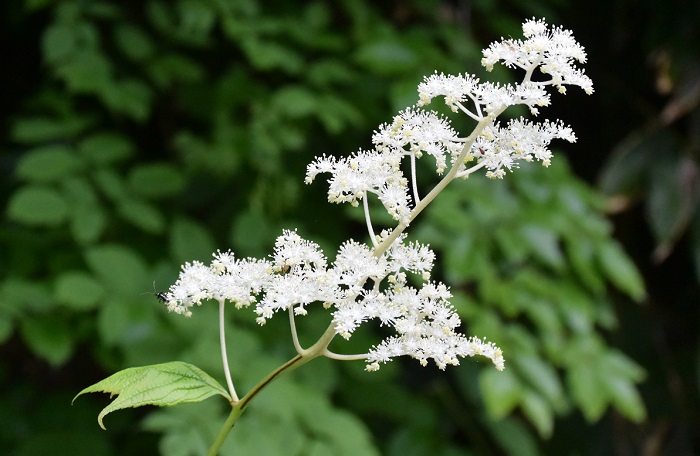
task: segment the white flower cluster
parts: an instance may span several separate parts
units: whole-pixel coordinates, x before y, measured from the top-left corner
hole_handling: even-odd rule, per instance
[[[452,160],[456,159],[463,147],[463,143],[457,139],[457,135],[446,120],[434,113],[412,108],[408,108],[396,116],[391,124],[382,124],[371,139],[375,147],[372,151],[360,151],[350,156],[337,159],[325,156],[316,158],[307,168],[306,182],[311,183],[319,173],[330,173],[328,198],[331,203],[349,202],[356,207],[362,198],[366,198],[368,193],[376,194],[389,214],[395,219],[403,223],[408,223],[411,209],[409,197],[408,182],[400,167],[401,161],[406,155],[420,158],[425,152],[435,158],[437,173],[442,173],[447,165],[447,155]]]
[[[543,74],[549,75],[550,79],[542,84],[546,83],[554,85],[562,93],[566,92],[564,85],[573,85],[580,86],[588,95],[593,93],[592,81],[581,70],[574,67],[574,61],[581,63],[586,63],[586,54],[583,47],[574,39],[571,31],[558,27],[552,27],[550,30],[544,20],[537,21],[533,19],[525,22],[523,28],[524,41],[511,39],[493,43],[483,53],[482,65],[490,72],[496,62],[503,62],[508,68],[517,67],[531,72],[538,67]]]
[[[405,236],[400,237],[382,256],[375,256],[369,247],[351,240],[341,246],[330,268],[318,245],[302,238],[295,231],[286,231],[277,239],[272,260],[235,259],[232,252],[217,252],[210,266],[197,262],[185,264],[178,280],[165,296],[170,311],[191,316],[191,307],[209,299],[230,301],[240,308],[254,304],[258,323],[263,324],[277,312],[293,309],[295,315],[306,315],[306,306],[319,302],[331,310],[335,333],[348,340],[363,321],[376,320],[383,326],[392,327],[397,334],[370,350],[366,357],[368,370],[376,370],[395,356],[408,355],[418,359],[423,364],[432,358],[439,368],[458,363],[458,357],[481,355],[491,358],[498,369],[503,369],[504,362],[501,352],[492,344],[455,332],[461,322],[449,303],[450,292],[444,284],[427,282],[419,290],[408,285],[406,272],[413,273],[425,280],[429,279],[435,255],[427,246],[416,243],[405,243]]]
[[[504,168],[510,170],[521,160],[529,162],[539,159],[544,167],[549,167],[552,154],[547,147],[553,138],[561,138],[573,143],[577,140],[571,128],[564,126],[560,121],[555,123],[547,121],[540,123],[535,123],[522,119],[510,120],[504,128],[497,123],[485,127],[481,135],[476,138],[473,149],[477,151],[478,158],[487,170],[486,176],[492,178],[503,178],[505,174]],[[466,160],[471,161],[476,157],[468,155]]]
[[[510,39],[491,44],[483,53],[482,64],[490,71],[497,62],[524,70],[525,74],[521,83],[513,85],[483,82],[471,75],[445,75],[436,73],[427,77],[418,85],[419,99],[416,105],[399,113],[390,124],[381,125],[372,138],[374,150],[358,152],[347,158],[319,157],[307,167],[306,183],[312,182],[319,173],[330,173],[328,199],[334,203],[349,202],[355,206],[370,193],[375,194],[393,218],[403,224],[408,224],[411,211],[409,183],[400,166],[403,158],[418,159],[426,152],[435,158],[437,174],[441,174],[450,166],[457,166],[455,177],[467,177],[470,173],[467,166],[476,159],[476,169],[484,167],[488,178],[502,178],[521,161],[540,160],[544,166],[550,166],[552,154],[548,149],[551,140],[558,138],[572,142],[576,139],[571,129],[559,121],[534,123],[519,119],[502,126],[495,120],[507,107],[526,104],[533,115],[537,115],[540,108],[550,105],[550,96],[545,87],[552,85],[564,94],[566,85],[578,85],[588,94],[593,93],[592,82],[581,70],[574,67],[574,62],[585,63],[586,57],[583,47],[574,40],[570,31],[554,27],[550,29],[544,21],[532,19],[523,24],[524,41]],[[452,111],[465,113],[478,123],[475,137],[460,138],[448,121],[435,113],[421,110],[436,97],[442,97]],[[536,69],[547,77],[540,82],[532,79]],[[414,208],[419,198],[414,191]]]
[[[363,355],[336,355],[325,350],[325,356],[363,358],[369,370],[375,370],[396,356],[409,355],[426,364],[431,358],[439,368],[458,363],[458,357],[481,355],[490,358],[499,370],[505,367],[501,350],[491,343],[475,338],[469,338],[456,331],[461,322],[449,303],[450,293],[445,284],[429,282],[434,256],[427,246],[406,243],[403,231],[413,219],[453,178],[465,177],[484,167],[488,178],[501,178],[521,161],[538,161],[549,167],[552,155],[548,147],[554,138],[576,141],[575,133],[560,121],[533,122],[519,118],[500,125],[495,119],[509,106],[526,105],[535,116],[539,108],[550,104],[550,96],[545,89],[551,85],[564,94],[566,85],[578,85],[587,93],[593,93],[592,82],[573,63],[585,63],[586,54],[569,32],[560,28],[548,28],[544,21],[532,19],[523,24],[524,40],[507,39],[490,45],[483,53],[482,64],[490,71],[496,62],[525,71],[522,83],[504,85],[481,81],[472,76],[432,74],[418,86],[419,98],[416,106],[406,109],[373,133],[373,150],[361,150],[346,158],[318,157],[307,167],[306,182],[311,183],[319,173],[330,173],[328,196],[330,202],[357,205],[363,201],[369,232],[374,248],[349,240],[341,246],[333,263],[329,265],[318,245],[302,238],[294,231],[286,231],[278,238],[271,259],[236,259],[231,252],[217,252],[210,266],[195,262],[184,265],[178,281],[164,297],[170,311],[190,316],[192,307],[210,299],[233,302],[237,308],[253,306],[259,323],[263,324],[278,311],[290,311],[294,317],[306,315],[308,306],[318,302],[332,312],[332,322],[326,334],[349,338],[362,323],[373,319],[396,332]],[[446,118],[421,108],[441,96],[452,111],[464,113],[476,122],[473,132],[461,138]],[[416,160],[426,154],[434,158],[437,173],[445,176],[426,197],[421,200],[416,183]],[[399,225],[392,231],[376,236],[370,222],[367,198],[374,194]],[[425,282],[417,289],[408,284],[407,271]],[[401,167],[405,158],[409,161],[411,172],[407,178]],[[305,350],[299,346],[292,318],[295,346],[301,355]],[[537,80],[532,79],[537,69],[541,72]]]

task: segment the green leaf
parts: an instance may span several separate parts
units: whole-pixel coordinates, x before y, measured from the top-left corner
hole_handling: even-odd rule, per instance
[[[73,176],[63,180],[61,183],[62,192],[68,203],[71,207],[82,205],[98,205],[100,202],[94,187],[87,175],[82,175],[78,176]]]
[[[158,409],[150,413],[142,420],[141,425],[144,430],[161,434],[159,445],[160,453],[170,456],[181,456],[204,455],[211,444],[211,436],[218,432],[222,422],[226,417],[221,415],[219,404],[210,401],[190,404],[179,407]],[[219,455],[226,455],[225,449],[228,442],[235,439],[228,439]]]
[[[529,256],[532,255],[532,246],[526,240],[524,234],[515,230],[513,224],[505,224],[494,227],[492,235],[499,248],[502,253],[510,262],[517,263],[530,260]]]
[[[152,199],[157,199],[177,195],[182,191],[185,183],[181,172],[175,166],[164,163],[157,163],[138,166],[132,170],[127,179],[129,185],[135,192],[144,197]]]
[[[290,74],[295,74],[302,70],[304,62],[301,57],[293,48],[271,41],[265,41],[255,38],[246,38],[241,45],[250,63],[255,69],[266,71],[274,70],[278,69]]]
[[[479,380],[479,384],[485,405],[491,417],[495,419],[499,419],[508,415],[518,404],[521,400],[523,392],[522,386],[513,372],[509,370],[501,371],[497,371],[493,369],[485,369],[480,373]]]
[[[521,290],[514,296],[514,300],[519,308],[523,310],[537,327],[543,336],[561,336],[563,332],[563,323],[557,309],[547,300],[527,292]]]
[[[148,233],[159,234],[163,232],[165,225],[165,218],[159,209],[155,206],[139,199],[130,198],[121,203],[118,208],[119,214],[133,225]]]
[[[596,301],[582,289],[566,282],[562,282],[553,287],[559,292],[553,296],[553,300],[559,303],[559,311],[562,315],[562,318],[571,329],[580,334],[591,334],[595,325],[598,314],[598,310],[596,307]]]
[[[381,74],[398,74],[406,71],[417,64],[417,57],[412,49],[395,39],[384,39],[382,40],[373,40],[359,49],[355,56],[357,61],[374,72]]]
[[[105,346],[117,346],[132,350],[154,337],[155,327],[154,314],[160,311],[154,304],[144,304],[144,299],[136,299],[141,293],[134,293],[133,296],[119,299],[106,295],[104,301],[98,306],[97,327],[101,343]],[[145,285],[142,290],[148,289]]]
[[[52,188],[39,186],[28,186],[19,190],[10,198],[7,211],[9,218],[15,221],[29,225],[44,226],[58,226],[66,220],[68,213],[68,207],[64,199],[59,192]]]
[[[13,126],[11,136],[14,141],[24,144],[33,144],[72,138],[88,126],[90,122],[87,118],[82,118],[75,115],[64,120],[48,117],[32,117],[19,120]]]
[[[54,316],[46,315],[34,318],[25,317],[21,322],[20,328],[23,339],[35,354],[49,362],[53,366],[59,366],[69,358],[73,350],[74,342],[71,336],[73,331],[65,321]]]
[[[635,382],[641,382],[646,377],[646,373],[642,367],[641,367],[628,357],[622,353],[617,351],[608,351],[605,355],[601,363],[601,368],[605,371],[610,373],[615,376],[621,376],[629,379]]]
[[[51,295],[46,289],[46,282],[31,281],[24,278],[12,277],[6,277],[0,284],[0,310],[3,314],[17,317],[29,313],[45,313],[55,306]]]
[[[596,266],[595,259],[595,249],[593,244],[589,238],[581,236],[567,236],[566,241],[566,251],[571,265],[580,280],[594,292],[601,292],[604,288],[604,282]]]
[[[97,165],[105,165],[115,163],[125,159],[134,154],[134,149],[132,144],[129,139],[121,135],[112,133],[99,133],[86,137],[80,144],[78,148],[81,154]]]
[[[141,284],[150,283],[147,278],[147,268],[142,258],[130,248],[114,244],[100,246],[89,249],[85,254],[87,263],[109,292],[118,292],[124,295],[137,295],[144,290]]]
[[[642,422],[646,417],[646,412],[643,401],[640,396],[634,384],[627,379],[619,376],[608,374],[603,377],[603,383],[606,391],[611,401],[619,412],[627,418],[637,423]]]
[[[94,175],[95,181],[99,189],[113,201],[120,202],[127,198],[127,189],[121,176],[111,169],[98,170]]]
[[[84,310],[92,308],[98,303],[104,292],[102,286],[89,274],[83,271],[69,271],[61,274],[56,280],[54,293],[57,301],[67,306],[77,310]]]
[[[93,243],[99,238],[107,224],[107,218],[101,207],[96,204],[82,204],[73,209],[70,227],[71,233],[76,241],[83,245]]]
[[[56,68],[57,75],[63,79],[69,91],[75,93],[101,93],[110,85],[112,76],[112,62],[101,53],[93,50],[84,50]]]
[[[327,445],[329,451],[317,452],[318,455],[332,454],[337,456],[376,455],[380,454],[372,444],[371,434],[359,418],[343,410],[334,409],[324,402],[323,408],[315,408],[319,413],[315,415],[316,419],[308,413],[304,423],[311,434],[321,436],[321,440]],[[308,411],[311,407],[307,406],[304,411]],[[312,401],[307,401],[308,406]]]
[[[308,67],[305,76],[313,85],[325,87],[340,83],[352,83],[353,79],[358,77],[354,69],[343,60],[339,59],[328,58],[311,63]],[[344,104],[348,99],[338,97]]]
[[[38,182],[49,182],[59,180],[74,173],[81,165],[80,161],[69,147],[62,145],[54,145],[37,148],[26,152],[17,166],[16,172],[17,176],[26,180]]]
[[[643,402],[633,383],[642,381],[645,376],[644,370],[630,359],[620,352],[612,351],[605,353],[600,362],[600,370],[606,373],[602,380],[610,398],[616,409],[629,419],[636,422],[642,421],[646,416],[646,411]]]
[[[537,438],[528,430],[526,425],[518,420],[509,418],[500,421],[488,423],[488,427],[500,447],[505,450],[505,454],[509,455],[528,456],[534,456],[543,454],[537,447]]]
[[[180,81],[183,82],[194,82],[200,80],[204,77],[205,73],[203,69],[199,63],[182,55],[173,54],[171,55],[160,56],[148,62],[149,65],[148,70],[152,78],[158,86],[168,86],[174,82]]]
[[[124,114],[137,121],[142,122],[146,120],[150,114],[153,96],[153,93],[149,87],[141,81],[135,79],[123,80],[125,81],[114,82],[104,87],[102,94],[107,105],[116,112]]]
[[[643,279],[633,263],[616,241],[610,240],[598,244],[597,253],[598,260],[608,279],[619,289],[636,301],[641,302],[644,298],[646,294]]]
[[[598,367],[597,363],[593,364],[589,360],[581,359],[568,370],[568,380],[572,395],[575,401],[583,413],[584,417],[591,423],[596,421],[604,414],[608,401],[608,396],[606,393],[606,389],[601,377],[607,374],[604,372],[598,372]]]
[[[307,116],[314,112],[318,109],[315,94],[311,91],[302,86],[288,86],[277,91],[272,97],[270,101],[270,109],[293,118],[297,118]]]
[[[523,396],[521,407],[524,414],[535,427],[540,435],[545,438],[550,437],[553,431],[554,423],[553,411],[546,400],[538,394],[533,391],[528,391]]]
[[[215,245],[214,239],[205,227],[195,221],[181,218],[174,221],[171,227],[170,234],[170,249],[172,257],[179,263],[182,263],[195,260],[204,260],[210,257]]]
[[[117,23],[114,32],[114,40],[120,51],[130,59],[136,61],[143,61],[149,59],[153,54],[155,48],[151,39],[142,29],[129,23]]]
[[[86,393],[101,392],[119,395],[113,402],[102,410],[98,416],[98,423],[102,429],[106,429],[103,422],[104,417],[113,411],[147,405],[164,406],[172,406],[192,402],[199,402],[212,396],[218,394],[231,401],[229,394],[217,381],[196,366],[182,362],[171,362],[161,364],[131,368],[120,371],[101,381],[84,389],[75,396],[74,400],[79,396]]]
[[[326,94],[319,97],[319,103],[324,109],[318,109],[315,114],[328,132],[334,135],[340,133],[347,124],[359,127],[361,124],[362,114],[355,106],[341,97]]]
[[[531,388],[539,392],[542,396],[548,400],[552,408],[562,410],[565,404],[563,389],[558,375],[554,368],[539,357],[532,355],[522,354],[512,358],[513,366],[522,377],[527,380]]]
[[[212,5],[196,0],[181,0],[177,3],[180,19],[179,24],[182,38],[186,36],[195,42],[205,39],[214,25],[216,20],[216,15]]]
[[[259,256],[264,255],[271,239],[275,236],[275,232],[268,218],[257,210],[250,210],[241,211],[232,225],[230,238],[232,242],[236,247],[236,252],[240,252],[242,256]]]
[[[526,224],[519,230],[522,237],[529,246],[533,256],[547,265],[557,270],[563,266],[564,262],[563,255],[559,246],[559,240],[557,235],[553,232],[551,228],[547,228],[531,224]]]
[[[73,53],[78,46],[79,42],[79,37],[75,27],[67,24],[56,24],[47,28],[42,37],[42,49],[44,58],[46,62],[53,63],[61,61]]]

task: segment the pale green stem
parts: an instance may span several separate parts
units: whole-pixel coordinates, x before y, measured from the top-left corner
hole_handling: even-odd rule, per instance
[[[457,178],[466,178],[471,174],[485,166],[485,162],[482,162],[468,169],[459,172],[454,176]]]
[[[479,120],[483,118],[481,111],[480,105],[476,99],[473,95],[469,94],[468,96],[472,101],[475,107],[476,113],[473,113],[468,109],[460,102],[456,102],[456,104],[460,110],[474,120],[478,122]]]
[[[526,72],[522,82],[520,83],[523,83],[530,80],[534,71],[539,65],[542,59],[541,57],[531,64],[529,68],[523,68]]]
[[[332,359],[345,361],[358,360],[363,360],[368,357],[368,353],[362,354],[339,354],[326,350],[324,354],[325,357]]]
[[[377,246],[377,239],[371,221],[370,210],[369,212],[368,195],[366,191],[362,199],[363,201],[363,206],[368,233],[372,242],[373,246]]]
[[[303,350],[299,342],[298,338],[298,334],[296,328],[294,313],[293,306],[290,306],[289,311],[290,327],[294,346],[297,353],[301,353]]]
[[[414,153],[410,153],[410,165],[411,173],[412,189],[414,197],[414,201],[417,203],[420,202],[420,199],[417,186],[416,165],[416,157]]]
[[[227,350],[225,338],[225,321],[224,316],[225,304],[225,300],[219,300],[219,325],[221,353],[225,376],[230,395],[233,402],[238,401],[238,397],[234,388],[231,376],[229,364],[227,356]]]

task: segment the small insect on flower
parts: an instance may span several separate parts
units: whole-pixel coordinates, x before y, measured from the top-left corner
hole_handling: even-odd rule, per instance
[[[167,304],[168,300],[167,296],[166,296],[165,292],[161,291],[156,291],[155,286],[155,282],[153,282],[153,293],[156,298],[163,304]],[[151,294],[149,293],[142,293],[142,295],[145,294]]]
[[[289,264],[285,261],[284,261],[282,266],[279,271],[280,275],[286,275],[289,271],[291,268],[290,264]]]

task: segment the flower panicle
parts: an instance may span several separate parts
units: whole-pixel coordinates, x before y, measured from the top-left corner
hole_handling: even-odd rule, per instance
[[[407,241],[404,233],[384,254],[378,256],[365,244],[350,240],[341,245],[332,264],[328,264],[319,245],[302,238],[296,231],[286,230],[277,238],[271,259],[237,259],[232,252],[216,252],[209,267],[199,261],[183,265],[179,278],[166,295],[166,306],[173,312],[190,316],[192,307],[210,299],[233,302],[238,309],[254,305],[258,323],[262,325],[277,312],[291,310],[299,317],[307,314],[307,306],[318,303],[331,310],[335,333],[348,340],[361,324],[370,320],[378,320],[381,325],[393,329],[397,335],[387,339],[367,354],[367,370],[376,370],[379,360],[383,363],[396,356],[409,355],[424,363],[430,358],[443,368],[449,364],[457,364],[460,357],[482,354],[492,357],[490,350],[454,331],[462,324],[449,303],[451,293],[445,284],[428,281],[435,257],[434,252],[426,245]],[[407,274],[413,274],[416,280],[425,282],[419,289],[409,285]],[[368,280],[375,285],[371,289],[365,286]]]
[[[496,63],[525,72],[521,83],[505,84],[482,81],[470,74],[446,75],[437,71],[418,84],[418,103],[398,113],[392,120],[379,126],[372,135],[372,147],[341,158],[325,155],[315,158],[307,167],[305,181],[309,185],[321,174],[328,174],[328,202],[363,206],[373,247],[351,240],[342,243],[331,263],[317,244],[301,237],[296,231],[286,230],[276,240],[273,252],[267,259],[236,258],[232,252],[216,252],[210,266],[197,262],[185,263],[177,281],[162,298],[169,310],[190,317],[193,307],[207,300],[230,301],[238,308],[252,307],[261,326],[280,311],[291,311],[292,317],[307,315],[309,306],[319,303],[331,312],[334,333],[348,340],[362,324],[373,319],[394,333],[370,349],[365,358],[369,372],[399,356],[411,356],[425,366],[431,359],[440,369],[459,363],[460,358],[479,355],[489,358],[499,371],[504,368],[503,353],[494,343],[459,333],[460,320],[449,301],[451,294],[447,285],[430,281],[435,255],[426,244],[408,243],[403,230],[444,185],[456,177],[465,178],[482,167],[488,178],[500,179],[524,162],[538,161],[547,168],[553,159],[549,146],[554,139],[576,142],[574,131],[560,120],[535,122],[521,117],[502,123],[496,119],[510,106],[526,105],[533,117],[551,103],[550,86],[565,94],[567,85],[579,86],[587,93],[593,93],[592,82],[577,65],[586,63],[586,52],[569,31],[533,18],[522,23],[523,39],[501,39],[484,50],[481,63],[490,72]],[[422,202],[417,183],[417,159],[430,155],[437,174],[445,177]],[[425,108],[439,96],[452,112],[466,114],[476,125],[472,133],[461,137],[447,118]],[[398,225],[394,231],[384,230],[376,237],[369,216],[368,197],[376,198]]]
[[[329,173],[328,201],[335,203],[349,202],[354,207],[371,194],[375,195],[393,219],[405,225],[410,223],[411,212],[418,202],[417,193],[408,186],[415,177],[406,177],[400,163],[406,159],[413,161],[429,154],[434,160],[436,173],[443,174],[449,167],[457,166],[457,177],[469,177],[468,165],[483,168],[488,178],[503,178],[507,172],[516,169],[521,161],[539,161],[545,166],[549,166],[553,157],[548,145],[552,139],[576,140],[573,131],[559,121],[535,123],[521,119],[501,127],[495,119],[509,106],[526,105],[531,115],[538,116],[541,109],[551,104],[551,96],[546,87],[553,86],[559,93],[565,93],[568,85],[579,86],[588,94],[593,93],[592,81],[575,65],[586,63],[586,53],[570,32],[560,27],[551,27],[542,19],[524,21],[522,28],[524,39],[502,39],[483,50],[482,64],[490,71],[496,63],[523,70],[526,74],[519,84],[502,84],[480,80],[469,74],[447,75],[437,72],[426,77],[418,86],[417,104],[402,111],[391,122],[380,125],[372,137],[373,149],[359,151],[347,158],[319,157],[307,169],[306,182],[311,183],[319,173]],[[475,121],[488,124],[473,143],[470,137],[461,137],[451,125],[449,119],[424,109],[435,97],[442,97],[445,103],[453,112],[466,114]],[[537,68],[542,77],[538,80],[532,79]],[[465,143],[471,146],[465,151]]]

